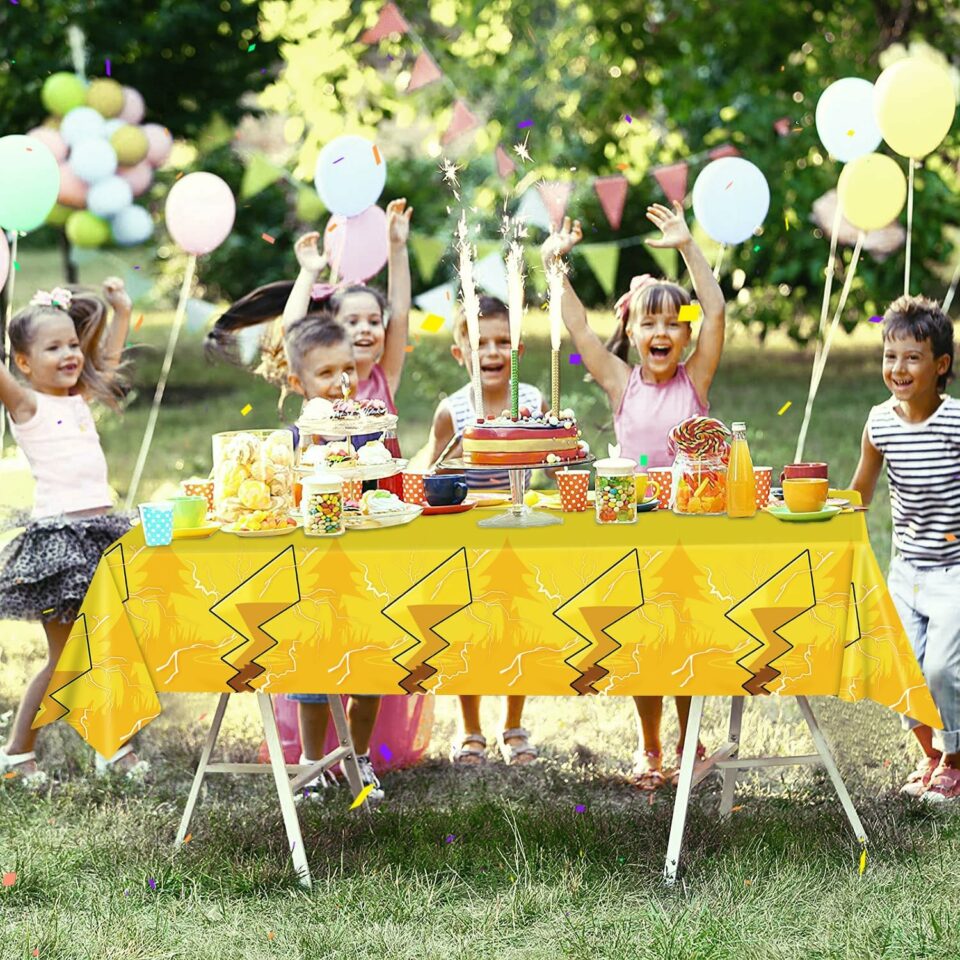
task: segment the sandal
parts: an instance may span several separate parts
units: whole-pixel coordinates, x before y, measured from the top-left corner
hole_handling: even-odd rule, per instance
[[[918,766],[909,776],[899,792],[903,795],[918,798],[924,795],[929,786],[940,763],[940,757],[931,757],[925,756]]]
[[[678,783],[679,779],[680,766],[682,757],[682,748],[678,745],[676,753],[676,767],[670,777],[670,782],[672,786],[676,787]],[[705,745],[698,740],[696,752],[696,758],[694,766],[694,774],[698,771],[700,761],[704,760],[706,756],[706,750]]]
[[[18,754],[9,754],[5,746],[0,748],[0,776],[12,775],[18,777],[26,789],[35,790],[42,788],[48,780],[46,773],[38,769],[23,774],[15,768],[36,761],[36,756],[34,751]]]
[[[923,801],[933,803],[944,803],[960,799],[960,769],[950,767],[940,766],[935,772],[927,790],[922,796]]]
[[[652,792],[664,786],[666,782],[664,775],[660,767],[660,763],[662,755],[660,751],[647,751],[637,750],[634,755],[634,767],[632,777],[633,784],[641,791]],[[658,765],[652,766],[653,760]]]
[[[95,760],[95,772],[98,777],[103,777],[112,772],[117,762],[135,752],[132,744],[128,743],[123,746],[111,757],[107,758],[97,752]],[[123,772],[128,780],[142,781],[146,774],[150,769],[149,761],[139,760]]]
[[[487,747],[486,738],[480,734],[465,734],[460,741],[454,741],[451,747],[451,762],[457,766],[479,766],[485,763],[487,759],[486,753]]]
[[[537,749],[529,741],[529,732],[523,728],[511,728],[503,731],[499,739],[500,751],[507,765],[526,765],[537,759],[539,755]],[[519,740],[521,743],[509,744],[506,740]]]

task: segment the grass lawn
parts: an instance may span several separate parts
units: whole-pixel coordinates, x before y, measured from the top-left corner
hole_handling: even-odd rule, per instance
[[[537,697],[525,717],[546,757],[535,769],[454,773],[442,758],[455,729],[454,703],[441,697],[429,761],[419,768],[386,776],[387,800],[371,817],[351,811],[345,789],[301,813],[316,884],[311,894],[300,890],[290,870],[282,826],[266,779],[214,778],[193,822],[191,843],[174,858],[171,845],[213,697],[167,696],[164,713],[139,739],[155,770],[145,788],[93,780],[91,753],[64,724],[45,729],[40,742],[44,763],[62,782],[37,798],[13,780],[0,780],[0,871],[16,871],[16,883],[0,889],[0,958],[232,958],[237,957],[652,958],[957,957],[955,904],[960,902],[960,822],[955,816],[904,803],[895,794],[915,757],[894,715],[870,704],[815,702],[872,841],[868,870],[858,876],[858,851],[825,777],[786,769],[743,781],[731,822],[717,822],[718,786],[710,780],[698,791],[689,822],[684,883],[669,892],[659,882],[671,810],[669,790],[650,803],[624,781],[635,742],[632,704]],[[199,334],[185,332],[173,370],[141,494],[210,468],[210,433],[221,430],[275,425],[276,394],[240,371],[204,365]],[[779,467],[792,458],[810,367],[810,355],[732,340],[711,397],[716,416],[748,421],[755,462]],[[857,344],[834,350],[821,390],[806,456],[829,461],[838,486],[851,477],[866,411],[884,397],[877,349]],[[114,484],[125,494],[160,364],[168,315],[150,315],[136,334],[135,401],[122,419],[105,414],[100,425]],[[410,454],[422,443],[436,399],[463,383],[443,338],[423,336],[411,354],[399,396],[402,446]],[[745,752],[809,752],[794,703],[773,698],[748,705]],[[38,629],[0,623],[0,734],[41,653]],[[598,450],[612,437],[609,413],[596,387],[581,383],[581,368],[564,367],[565,401],[578,410],[587,440]],[[231,757],[249,759],[258,746],[253,702],[241,700],[227,717],[226,744]],[[867,519],[881,565],[889,553],[889,512],[884,489]],[[545,386],[549,346],[541,335],[530,336],[521,375]],[[716,703],[708,713],[704,740],[720,741],[722,718]],[[498,730],[498,705],[486,699],[485,729]],[[675,743],[673,711],[667,708],[666,745]],[[24,495],[7,485],[3,499]]]

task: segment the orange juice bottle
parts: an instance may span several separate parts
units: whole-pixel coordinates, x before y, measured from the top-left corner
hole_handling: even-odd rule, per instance
[[[746,436],[746,425],[742,422],[736,422],[732,424],[733,438],[731,445],[727,478],[727,512],[729,517],[736,518],[753,517],[756,511],[756,490],[754,470]]]

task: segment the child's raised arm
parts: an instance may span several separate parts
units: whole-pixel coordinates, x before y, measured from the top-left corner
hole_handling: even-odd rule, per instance
[[[113,317],[104,340],[103,357],[114,368],[120,364],[129,332],[132,309],[132,301],[126,290],[122,279],[115,277],[109,277],[103,283],[104,298],[113,311]]]
[[[674,248],[679,250],[692,279],[694,291],[702,309],[702,321],[695,349],[686,363],[686,370],[701,399],[706,399],[721,358],[725,333],[725,303],[721,289],[704,255],[693,239],[685,221],[682,204],[674,201],[672,210],[660,203],[647,207],[647,218],[662,231],[663,235],[659,240],[646,240],[647,245],[657,248]]]
[[[869,505],[873,497],[883,464],[883,455],[874,446],[870,440],[866,424],[862,436],[860,458],[850,485],[852,489],[858,491],[861,496],[861,501],[864,506]]]
[[[561,306],[563,320],[572,337],[584,365],[590,374],[607,394],[613,409],[617,411],[629,378],[630,366],[608,350],[597,334],[589,326],[586,312],[568,277],[564,276]],[[553,261],[568,253],[582,238],[582,229],[579,221],[570,222],[570,218],[564,218],[561,229],[548,237],[540,249],[545,269],[549,269]]]
[[[34,391],[22,385],[9,370],[5,362],[0,362],[0,401],[9,413],[11,420],[15,423],[22,423],[29,420],[35,415],[37,408],[37,403]]]
[[[300,237],[295,244],[294,251],[300,267],[300,271],[285,305],[282,317],[282,327],[284,334],[293,323],[303,318],[309,310],[312,288],[321,272],[326,265],[326,260],[318,248],[319,233],[311,232]]]
[[[387,207],[387,223],[389,252],[388,269],[388,297],[390,309],[390,318],[385,334],[385,344],[380,364],[388,383],[391,393],[395,395],[399,385],[406,356],[411,300],[411,284],[408,249],[409,230],[413,207],[406,207],[405,197],[390,202]]]

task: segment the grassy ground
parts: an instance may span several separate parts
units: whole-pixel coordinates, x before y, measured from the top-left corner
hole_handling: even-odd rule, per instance
[[[954,904],[960,901],[958,820],[901,802],[894,791],[912,765],[913,752],[894,715],[868,704],[817,703],[872,841],[868,871],[858,876],[856,849],[827,782],[821,776],[785,770],[743,782],[732,821],[717,823],[717,785],[705,783],[692,810],[684,884],[669,892],[658,883],[671,812],[669,791],[650,804],[623,780],[635,740],[630,704],[543,697],[531,701],[526,718],[546,756],[536,769],[453,773],[441,758],[454,731],[454,704],[441,698],[429,763],[386,778],[388,801],[371,817],[351,811],[345,790],[303,812],[304,837],[318,883],[309,895],[296,886],[268,782],[215,778],[193,823],[191,843],[174,858],[170,846],[213,698],[166,697],[165,712],[140,738],[155,771],[146,788],[88,778],[91,754],[64,725],[46,729],[40,742],[45,765],[62,777],[59,786],[36,799],[14,781],[0,781],[0,871],[17,871],[16,883],[0,890],[0,960],[32,956],[73,958],[448,957],[683,958],[956,957]],[[146,496],[181,477],[209,471],[211,431],[275,424],[275,394],[238,371],[204,366],[197,333],[186,333],[178,353],[142,491]],[[761,350],[733,339],[712,395],[714,413],[726,420],[747,419],[755,460],[778,467],[792,458],[811,359],[789,350]],[[837,483],[850,479],[866,410],[884,397],[875,347],[836,350],[821,390],[807,457],[827,459]],[[165,316],[150,314],[137,334],[136,400],[123,419],[104,417],[101,428],[115,486],[125,493],[162,354]],[[408,453],[421,444],[436,398],[462,382],[441,338],[425,337],[415,346],[398,400],[403,414],[401,440]],[[750,704],[745,751],[808,752],[802,723],[792,703],[773,699]],[[32,628],[0,623],[0,728],[41,655],[39,633]],[[580,369],[566,367],[564,389],[594,447],[611,436],[608,414],[594,387],[579,383]],[[250,758],[258,742],[252,701],[241,701],[227,717],[227,750],[233,758]],[[871,538],[882,564],[888,555],[889,515],[884,492],[869,515]],[[531,336],[523,369],[530,379],[547,370],[545,341]],[[708,744],[720,740],[722,717],[714,704],[704,734]],[[498,727],[497,704],[487,699],[484,724],[491,735]],[[676,740],[671,717],[665,743]]]

